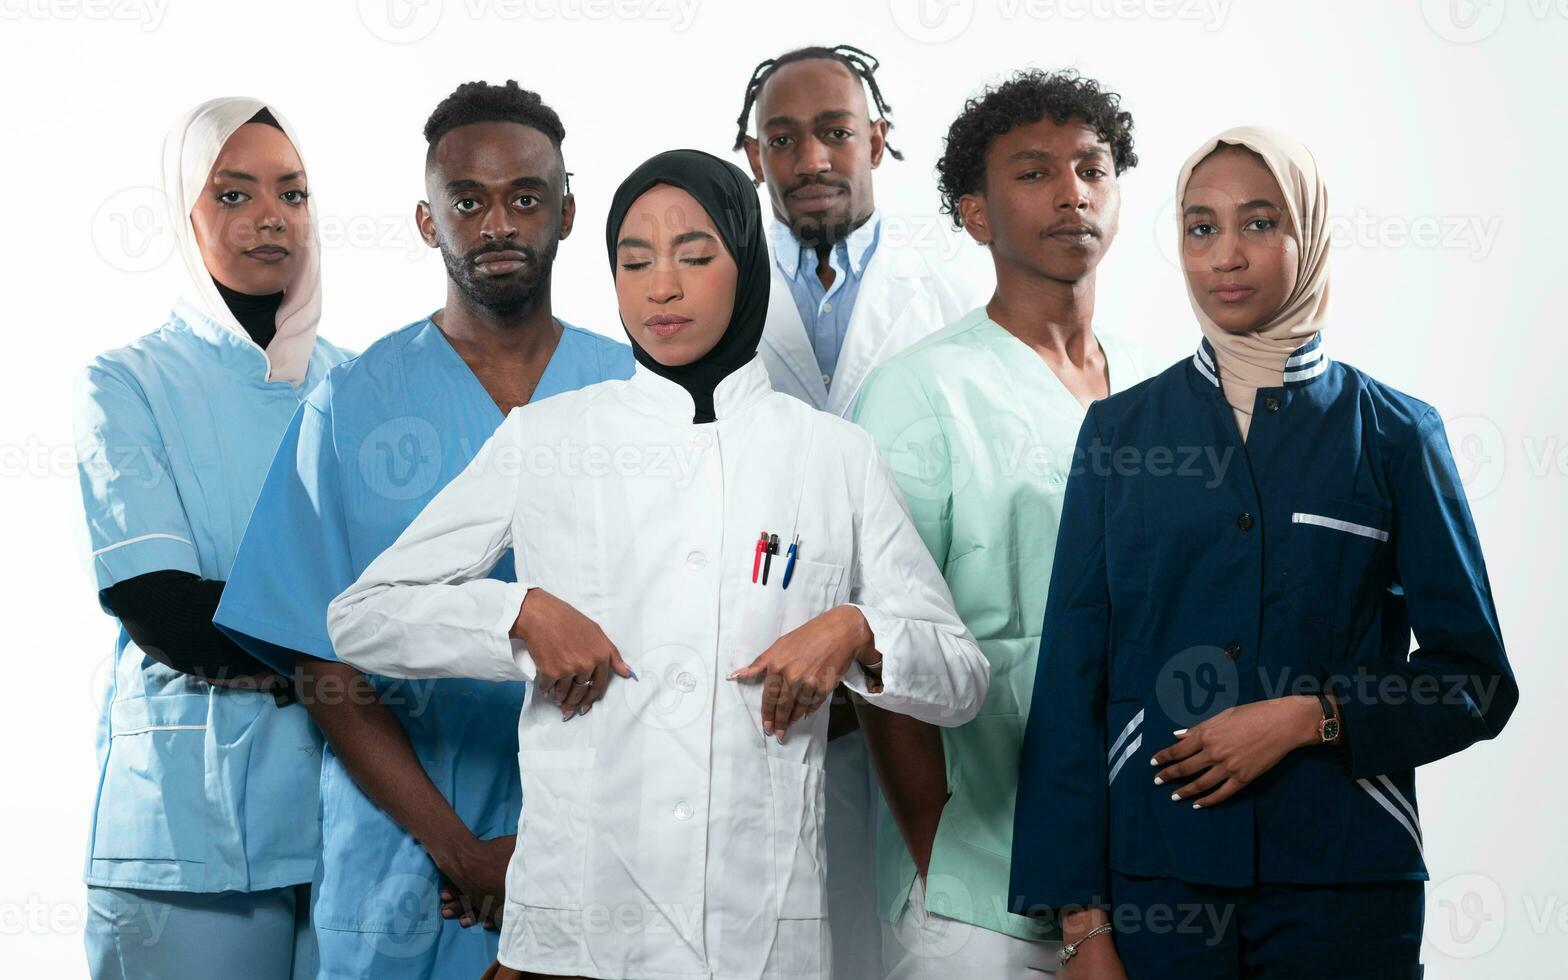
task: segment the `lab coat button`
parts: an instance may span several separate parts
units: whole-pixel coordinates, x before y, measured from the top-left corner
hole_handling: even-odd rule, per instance
[[[1243,512],[1236,519],[1237,526],[1244,531],[1249,530],[1255,524],[1253,516],[1249,513]]]
[[[705,449],[712,445],[712,437],[707,432],[702,432],[693,437],[692,441],[695,446],[701,449]]]
[[[676,676],[675,685],[681,692],[690,692],[694,690],[697,684],[696,678],[692,673],[683,671]]]
[[[1240,643],[1233,641],[1226,645],[1224,651],[1227,657],[1232,660],[1238,659],[1241,653],[1242,648]]]
[[[826,313],[831,313],[833,308],[831,303],[824,302],[821,308],[821,312]]]
[[[684,821],[690,819],[693,815],[693,810],[690,804],[683,800],[676,803],[672,809],[672,812],[676,819]]]
[[[831,380],[831,376],[825,373],[821,375],[822,383],[826,386],[830,384]]]
[[[706,556],[700,551],[691,551],[686,557],[687,564],[693,567],[699,568],[705,565],[707,562]]]
[[[1267,412],[1277,412],[1281,406],[1281,400],[1276,396],[1265,396],[1264,405]]]

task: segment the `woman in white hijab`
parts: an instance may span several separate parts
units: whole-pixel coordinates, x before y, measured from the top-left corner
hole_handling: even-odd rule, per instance
[[[1064,505],[1016,802],[1012,889],[1017,904],[1062,915],[1065,977],[1419,977],[1426,870],[1413,770],[1500,732],[1518,701],[1477,536],[1437,410],[1325,354],[1330,250],[1326,192],[1314,158],[1298,141],[1274,131],[1244,126],[1204,141],[1179,175],[1183,269],[1202,334],[1200,350],[1146,383],[1093,405],[1085,420]]]
[[[217,630],[210,622],[254,501],[282,435],[311,386],[347,354],[316,335],[321,299],[318,244],[306,176],[294,133],[276,110],[256,99],[223,97],[188,111],[164,143],[163,189],[185,279],[184,294],[160,329],[94,359],[79,379],[75,409],[79,470],[99,604],[120,625],[99,728],[100,773],[85,875],[90,902],[85,941],[94,980],[162,980],[175,977],[282,978],[315,976],[307,897],[317,858],[318,736],[283,681]]]

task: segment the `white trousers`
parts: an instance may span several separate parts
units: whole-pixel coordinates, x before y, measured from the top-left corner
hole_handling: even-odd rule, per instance
[[[882,923],[884,980],[1021,980],[1053,974],[1059,970],[1057,955],[1061,942],[1024,940],[930,912],[925,907],[924,881],[918,875],[912,884],[907,907],[896,923]]]

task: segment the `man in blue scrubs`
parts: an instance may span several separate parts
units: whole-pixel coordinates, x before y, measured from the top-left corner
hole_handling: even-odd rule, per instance
[[[313,910],[324,978],[478,978],[497,955],[496,922],[521,808],[515,726],[525,685],[459,680],[400,682],[363,675],[335,658],[326,630],[326,608],[468,462],[513,406],[633,372],[629,348],[553,318],[549,276],[558,243],[570,233],[575,211],[561,152],[564,130],[555,112],[510,80],[505,86],[465,83],[437,107],[427,124],[426,198],[415,211],[422,237],[442,254],[448,273],[446,305],[431,316],[389,334],[329,375],[292,420],[249,525],[215,621],[253,654],[294,676],[300,698],[327,738],[321,778],[323,850]],[[510,552],[491,573],[498,579],[515,579]]]

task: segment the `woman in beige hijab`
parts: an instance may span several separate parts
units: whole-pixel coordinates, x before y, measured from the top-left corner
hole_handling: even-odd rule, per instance
[[[98,604],[119,626],[98,732],[100,766],[85,874],[89,905],[84,937],[94,980],[166,980],[188,977],[270,980],[315,976],[315,950],[309,923],[309,888],[319,855],[318,808],[320,737],[282,679],[217,630],[211,621],[275,448],[313,385],[348,355],[316,335],[321,306],[319,247],[306,172],[294,133],[276,110],[254,98],[221,98],[196,106],[175,125],[164,145],[163,192],[180,261],[174,269],[183,295],[158,329],[94,359],[81,376],[75,401],[79,470]]]
[[[1199,351],[1147,382],[1092,405],[1085,420],[1064,504],[1015,809],[1013,907],[1059,914],[1065,936],[1063,977],[1418,977],[1426,871],[1413,769],[1498,734],[1518,702],[1477,537],[1438,414],[1432,407],[1324,354],[1330,242],[1325,186],[1312,155],[1293,138],[1249,126],[1205,140],[1179,174],[1183,271],[1202,334]]]

